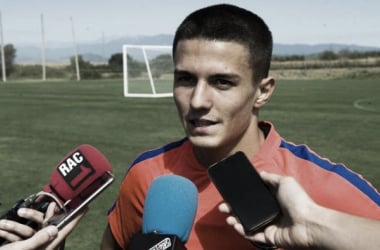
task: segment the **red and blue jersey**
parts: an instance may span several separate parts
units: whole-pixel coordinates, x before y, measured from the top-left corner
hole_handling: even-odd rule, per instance
[[[226,215],[219,212],[217,207],[222,202],[222,198],[208,177],[207,170],[197,162],[192,149],[192,144],[185,138],[160,148],[143,153],[131,165],[126,174],[121,186],[119,195],[114,205],[110,210],[108,216],[110,228],[116,240],[121,247],[127,247],[132,236],[141,231],[141,226],[145,195],[151,183],[155,177],[165,174],[174,174],[183,176],[194,182],[199,192],[198,208],[193,228],[186,246],[189,249],[255,249],[253,245],[235,232],[225,221]],[[291,176],[297,180],[315,202],[323,206],[349,213],[370,218],[380,219],[380,195],[372,185],[360,176],[341,164],[334,163],[325,158],[319,156],[305,145],[296,145],[285,140],[278,134],[273,125],[267,122],[261,122],[260,127],[267,131],[265,141],[258,152],[251,161],[257,170],[287,176]]]

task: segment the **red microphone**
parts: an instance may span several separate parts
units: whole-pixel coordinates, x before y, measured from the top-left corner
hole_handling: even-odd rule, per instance
[[[59,163],[55,170],[51,175],[49,184],[45,185],[43,189],[44,191],[53,195],[61,201],[61,204],[68,209],[73,209],[84,202],[86,199],[104,184],[108,182],[110,179],[113,180],[112,169],[110,164],[103,154],[94,147],[90,145],[85,144],[76,148],[66,155]]]
[[[60,229],[83,208],[102,192],[106,188],[113,182],[114,178],[111,166],[109,162],[101,152],[91,145],[84,144],[76,148],[69,153],[61,160],[53,173],[52,173],[49,184],[45,185],[42,192],[40,194],[50,195],[60,206],[65,212],[56,217],[53,217],[49,222],[49,224],[54,224]]]
[[[91,145],[83,144],[74,149],[63,157],[51,175],[49,183],[43,187],[43,191],[31,195],[25,199],[21,199],[14,204],[11,209],[4,214],[1,219],[13,220],[30,226],[36,229],[39,225],[18,216],[16,211],[22,207],[32,208],[40,211],[45,212],[49,203],[54,200],[63,211],[53,218],[48,223],[56,225],[59,229],[72,219],[80,211],[86,206],[112,183],[114,179],[112,172],[112,168],[109,162],[101,152]],[[0,245],[4,239],[0,238]]]

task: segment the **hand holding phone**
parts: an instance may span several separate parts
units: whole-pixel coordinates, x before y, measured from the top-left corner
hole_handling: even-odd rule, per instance
[[[252,233],[264,227],[274,220],[280,213],[280,207],[275,197],[268,188],[244,153],[239,151],[233,155],[226,158],[216,163],[208,168],[208,173],[212,181],[225,201],[230,205],[233,213],[240,221],[246,233]]]
[[[112,173],[108,172],[106,172],[103,180],[104,182],[95,190],[81,203],[76,207],[72,209],[66,213],[61,213],[50,218],[47,223],[49,225],[55,225],[60,230],[68,223],[85,209],[86,209],[89,204],[101,193],[113,183],[114,179],[114,177]]]

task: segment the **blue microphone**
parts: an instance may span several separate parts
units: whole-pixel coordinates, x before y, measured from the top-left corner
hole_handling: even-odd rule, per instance
[[[189,179],[176,175],[164,175],[156,178],[151,184],[148,190],[145,200],[143,216],[142,234],[134,235],[128,249],[138,249],[142,250],[147,249],[168,249],[172,250],[186,249],[184,245],[188,239],[193,225],[198,203],[198,192],[196,187]]]

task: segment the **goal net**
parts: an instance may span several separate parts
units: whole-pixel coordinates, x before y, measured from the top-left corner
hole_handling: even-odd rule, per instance
[[[168,97],[173,96],[172,84],[173,82],[173,74],[174,66],[173,66],[171,46],[145,45],[123,45],[123,55],[124,97]]]

